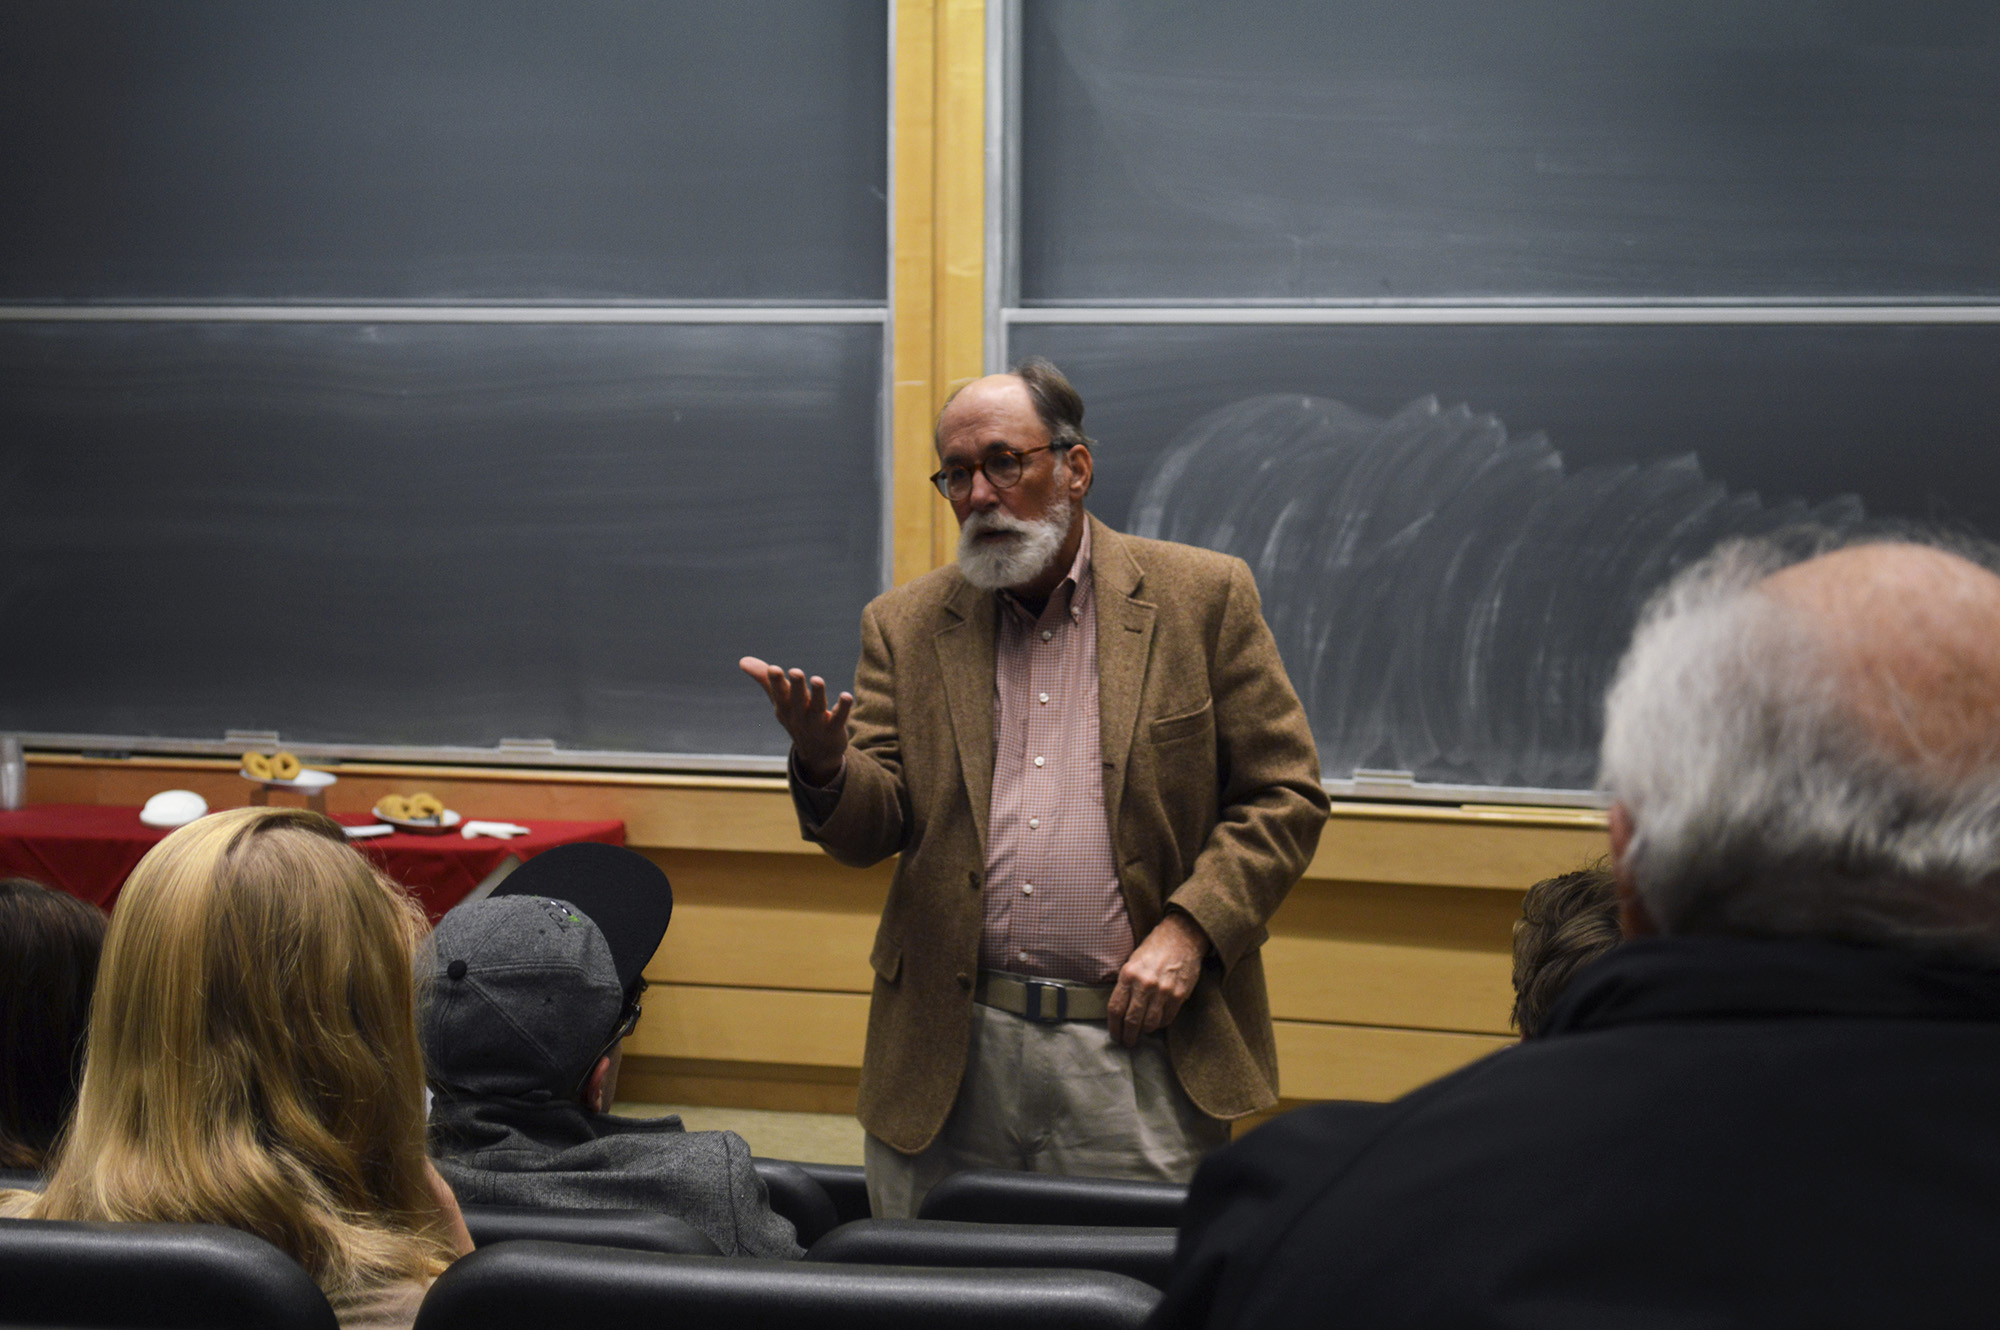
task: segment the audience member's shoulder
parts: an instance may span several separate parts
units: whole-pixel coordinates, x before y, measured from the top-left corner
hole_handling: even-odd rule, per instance
[[[1361,1101],[1332,1101],[1288,1111],[1256,1128],[1203,1163],[1201,1182],[1206,1186],[1268,1184],[1281,1189],[1299,1180],[1302,1165],[1314,1171],[1337,1166],[1368,1146],[1389,1124],[1396,1105]]]
[[[1205,1159],[1192,1182],[1178,1242],[1175,1273],[1151,1325],[1159,1329],[1209,1326],[1219,1307],[1236,1304],[1257,1282],[1277,1239],[1295,1217],[1382,1133],[1397,1111],[1397,1104],[1338,1101],[1292,1110],[1259,1127]]]

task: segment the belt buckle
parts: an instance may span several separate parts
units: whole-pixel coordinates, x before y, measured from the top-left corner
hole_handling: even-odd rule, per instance
[[[1067,989],[1062,984],[1036,979],[1027,979],[1023,981],[1024,997],[1024,1018],[1039,1023],[1060,1023],[1067,1020]],[[1043,996],[1046,992],[1055,994],[1054,1014],[1044,1014]]]

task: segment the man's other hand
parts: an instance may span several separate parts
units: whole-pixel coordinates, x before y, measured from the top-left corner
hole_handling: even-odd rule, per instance
[[[826,787],[840,774],[847,745],[847,720],[855,698],[844,691],[830,710],[827,705],[826,682],[819,676],[808,677],[799,669],[786,670],[749,655],[740,659],[739,668],[762,686],[772,702],[777,720],[790,735],[802,777],[814,787]]]
[[[1108,1026],[1111,1037],[1128,1047],[1135,1047],[1142,1036],[1171,1024],[1196,985],[1209,944],[1206,936],[1191,916],[1171,910],[1136,948],[1120,971],[1108,1005]]]

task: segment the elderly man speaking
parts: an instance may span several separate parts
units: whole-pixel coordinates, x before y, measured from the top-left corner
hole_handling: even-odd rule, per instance
[[[1327,808],[1311,736],[1242,561],[1186,546],[1122,536],[1083,512],[1094,468],[1079,395],[1052,365],[1037,360],[961,388],[940,415],[936,483],[960,523],[959,561],[879,597],[865,609],[855,691],[829,708],[823,679],[744,658],[792,738],[792,783],[804,834],[852,866],[901,855],[871,958],[875,979],[859,1098],[871,1196],[877,1216],[908,1216],[944,1175],[972,1166],[1184,1181],[1236,1118],[1276,1102],[1276,1054],[1259,952],[1266,922],[1311,858]]]
[[[1210,1160],[1194,1183],[1176,1278],[1157,1325],[1320,1326],[1331,1308],[1355,1326],[1881,1327],[1991,1324],[2000,1305],[2000,724],[2000,576],[1938,547],[1862,543],[1800,559],[1778,544],[1732,544],[1677,579],[1645,614],[1608,698],[1601,781],[1615,799],[1609,829],[1627,942],[1579,972],[1537,1038],[1483,1060],[1363,1119],[1329,1106],[1288,1115]]]

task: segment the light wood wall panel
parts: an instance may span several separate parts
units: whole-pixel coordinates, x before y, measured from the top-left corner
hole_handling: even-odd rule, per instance
[[[409,765],[356,762],[336,765],[341,781],[327,791],[330,810],[364,812],[384,793],[427,788],[468,816],[502,818],[619,818],[627,824],[628,843],[636,847],[786,854],[820,861],[822,851],[801,839],[791,801],[780,778]],[[1607,852],[1605,815],[1593,810],[1499,810],[1344,802],[1337,803],[1305,879],[1370,883],[1428,885],[1517,892],[1553,873],[1567,871]],[[192,788],[217,808],[247,805],[251,786],[237,776],[235,760],[149,756],[122,758],[31,753],[28,796],[31,801],[139,805],[162,788]]]
[[[667,941],[652,968],[646,1016],[628,1046],[636,1076],[685,1100],[755,1107],[821,1107],[851,1103],[871,976],[865,961],[892,869],[849,870],[802,842],[782,783],[767,779],[400,766],[345,764],[329,802],[336,811],[365,809],[382,793],[426,787],[466,813],[497,817],[620,817],[632,844],[661,864],[675,885],[677,907]],[[1602,815],[1558,810],[1482,810],[1339,804],[1314,865],[1273,920],[1266,955],[1288,1099],[1389,1096],[1506,1042],[1510,930],[1525,886],[1604,852]],[[242,806],[251,791],[231,761],[195,758],[109,759],[33,754],[28,795],[34,801],[138,805],[163,787],[195,788],[216,807]]]
[[[1511,1039],[1493,1036],[1278,1021],[1275,1028],[1280,1067],[1281,1093],[1289,1100],[1350,1099],[1389,1100],[1513,1043]]]
[[[925,477],[936,469],[931,423],[953,385],[982,373],[984,317],[985,6],[982,0],[897,0],[892,291],[894,371],[892,497],[895,579],[900,584],[951,559],[956,523]]]
[[[1306,877],[1345,881],[1434,885],[1518,891],[1551,874],[1577,867],[1608,852],[1605,814],[1596,810],[1495,810],[1340,802],[1326,827]]]
[[[665,870],[674,888],[675,905],[668,936],[646,974],[651,983],[868,993],[873,979],[867,959],[888,887],[890,865],[855,871],[822,856],[803,859],[789,855],[653,850],[647,854]]]
[[[865,1034],[868,999],[860,994],[684,985],[651,988],[644,998],[644,1018],[624,1046],[630,1054],[645,1057],[668,1057],[723,1062],[795,1064],[824,1067],[859,1068]]]
[[[1511,926],[1519,911],[1519,893],[1400,885],[1305,882],[1296,888],[1274,918],[1264,956],[1274,1015],[1285,1019],[1507,1034],[1511,1002]]]

